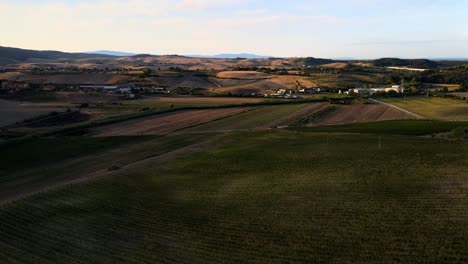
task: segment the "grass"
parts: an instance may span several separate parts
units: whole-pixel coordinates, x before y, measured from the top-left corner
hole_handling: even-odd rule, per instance
[[[9,144],[3,147],[0,152],[0,202],[22,196],[68,182],[88,177],[96,173],[102,173],[114,167],[117,169],[126,165],[178,149],[205,139],[207,135],[174,135],[162,137],[153,136],[125,137],[101,137],[97,138],[79,137],[69,137],[53,139],[32,139],[15,144]]]
[[[327,138],[323,135],[287,132],[233,133],[227,137],[231,142],[221,148],[176,160],[161,166],[148,162],[129,170],[116,171],[113,176],[79,184],[74,184],[26,198],[0,207],[0,259],[10,263],[116,263],[218,263],[261,262],[330,263],[468,263],[467,187],[468,145],[464,143],[441,143],[433,140],[404,136],[389,136],[384,138],[382,149],[378,149],[376,135],[332,135]]]
[[[302,109],[311,105],[307,104],[294,104],[292,105],[284,105],[266,106],[240,114],[225,118],[212,122],[184,130],[182,131],[191,132],[216,131],[223,130],[250,129],[267,126],[271,123],[279,119]]]
[[[254,103],[272,101],[272,99],[258,98],[248,98],[222,97],[156,97],[152,98],[138,100],[132,100],[122,103],[124,104],[120,107],[133,109],[150,108],[159,108],[182,107],[205,106],[217,106],[237,104]]]
[[[425,97],[409,97],[405,99],[401,98],[385,99],[381,101],[387,102],[417,114],[430,119],[468,121],[468,104],[464,101],[444,98],[432,97],[427,98]]]
[[[2,174],[7,174],[23,168],[28,168],[60,162],[65,160],[82,156],[90,155],[117,147],[121,147],[131,143],[139,143],[151,137],[119,137],[97,138],[67,137],[69,138],[53,138],[35,139],[28,141],[7,145],[3,147],[0,153],[0,170]]]
[[[332,132],[347,133],[366,133],[383,134],[406,135],[427,135],[452,131],[457,128],[464,127],[468,127],[468,121],[448,121],[426,120],[392,120],[388,121],[385,121],[339,125],[309,127],[291,128],[297,131],[312,132],[327,132],[334,133]]]

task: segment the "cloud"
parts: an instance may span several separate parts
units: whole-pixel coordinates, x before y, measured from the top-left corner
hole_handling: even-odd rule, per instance
[[[237,12],[237,14],[242,15],[258,15],[267,13],[270,11],[267,9],[254,9],[252,10],[242,10]]]
[[[175,5],[177,9],[182,10],[188,10],[192,11],[196,10],[200,11],[201,10],[205,10],[219,8],[228,6],[239,5],[248,2],[252,1],[250,0],[183,0],[179,1],[175,1],[176,3]]]
[[[419,45],[436,44],[441,43],[454,42],[458,40],[435,39],[433,40],[413,40],[393,41],[379,41],[359,42],[351,43],[351,45],[357,45],[355,46],[364,45],[373,45],[371,46],[378,45]]]

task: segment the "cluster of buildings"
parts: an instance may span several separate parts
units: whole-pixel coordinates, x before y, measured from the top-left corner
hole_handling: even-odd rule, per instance
[[[381,93],[385,92],[386,93],[390,92],[403,93],[405,92],[405,88],[403,86],[399,85],[393,85],[392,87],[384,88],[358,88],[350,89],[347,91],[338,90],[340,94],[349,94],[368,95],[372,95],[376,93]]]
[[[289,98],[296,99],[300,98],[300,95],[310,94],[314,94],[323,93],[325,89],[318,88],[314,88],[300,87],[296,89],[284,89],[284,88],[276,90],[275,93],[271,94],[267,94],[263,95],[266,97],[279,98]]]
[[[170,92],[163,87],[140,87],[132,85],[119,86],[103,85],[82,85],[78,87],[81,90],[91,90],[104,92],[115,93],[126,94],[141,93],[164,94],[166,94]]]

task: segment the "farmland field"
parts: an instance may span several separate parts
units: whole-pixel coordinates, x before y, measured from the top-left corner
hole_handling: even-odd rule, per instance
[[[99,127],[98,129],[100,136],[138,135],[159,134],[167,134],[184,128],[206,123],[211,121],[236,115],[254,109],[251,107],[234,107],[232,108],[209,109],[199,110],[184,110],[148,117],[135,119],[110,125]]]
[[[468,120],[468,104],[466,101],[443,98],[433,97],[428,98],[424,97],[418,97],[416,98],[408,98],[404,99],[400,98],[389,99],[381,100],[387,103],[389,103],[427,118],[445,120],[460,120],[458,121]]]
[[[265,101],[269,99],[261,98],[244,98],[222,97],[204,97],[182,96],[176,97],[170,96],[172,97],[152,97],[144,99],[132,101],[124,102],[124,105],[131,107],[132,106],[140,107],[167,108],[171,106],[174,107],[202,106],[210,106],[231,105],[236,104],[255,103]]]
[[[182,130],[186,132],[202,132],[211,131],[234,130],[244,129],[265,128],[274,126],[287,125],[297,119],[304,115],[311,114],[315,111],[317,111],[325,105],[324,103],[316,103],[312,104],[302,104],[282,105],[264,106],[251,111],[205,124]]]
[[[338,107],[337,110],[330,113],[321,119],[309,125],[334,125],[338,124],[359,123],[376,121],[391,120],[414,119],[415,117],[404,112],[389,106],[384,105],[370,104],[355,104],[357,105],[342,106]]]
[[[197,155],[186,156],[161,164],[150,159],[110,172],[108,176],[69,185],[36,194],[0,207],[0,258],[8,263],[118,263],[237,263],[241,262],[350,263],[468,263],[468,190],[466,169],[468,165],[468,145],[463,142],[447,142],[408,136],[384,136],[381,150],[378,146],[378,137],[374,135],[330,135],[290,132],[245,132],[227,134],[216,140],[225,146],[207,149]],[[66,170],[56,174],[67,174]]]
[[[5,200],[9,200],[72,181],[105,175],[111,167],[118,168],[142,160],[162,155],[204,140],[205,135],[193,135],[189,136],[179,135],[159,137],[152,136],[128,137],[82,138],[42,139],[29,141],[13,145],[1,146],[0,159],[0,204]]]
[[[17,102],[4,100],[0,99],[0,127],[13,124],[16,122],[20,122],[26,119],[42,115],[47,114],[53,111],[59,111],[64,110],[64,108],[60,108],[56,106],[52,106],[44,104],[32,104],[34,103],[25,104]]]

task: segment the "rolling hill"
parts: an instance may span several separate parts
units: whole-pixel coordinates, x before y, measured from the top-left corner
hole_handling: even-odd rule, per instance
[[[44,51],[21,49],[17,48],[5,47],[0,46],[0,63],[11,63],[25,61],[29,59],[61,59],[65,58],[76,59],[87,59],[99,57],[110,57],[109,55],[105,55],[101,54],[97,55],[96,54],[76,53],[71,53],[56,51],[50,51],[48,50]]]

